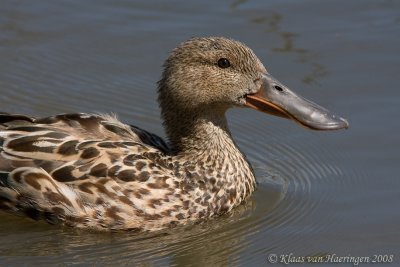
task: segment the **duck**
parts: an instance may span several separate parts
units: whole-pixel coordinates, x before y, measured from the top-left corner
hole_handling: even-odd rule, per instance
[[[348,121],[335,115],[324,108],[296,94],[272,76],[251,49],[239,41],[222,37],[194,37],[178,45],[165,61],[161,78],[158,83],[158,98],[167,140],[138,127],[120,122],[114,115],[73,113],[38,118],[20,114],[0,113],[0,211],[39,220],[43,220],[50,224],[108,231],[156,231],[186,224],[200,222],[229,212],[249,198],[256,188],[256,179],[251,165],[232,138],[225,114],[230,107],[251,108],[264,113],[288,119],[313,130],[335,130],[348,128]]]

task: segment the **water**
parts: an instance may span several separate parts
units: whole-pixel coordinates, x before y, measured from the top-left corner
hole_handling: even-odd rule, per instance
[[[296,256],[327,255],[372,257],[376,254],[394,254],[394,260],[400,262],[400,214],[397,206],[400,202],[400,136],[400,97],[398,74],[400,67],[400,5],[398,1],[292,1],[204,1],[196,3],[172,1],[149,1],[140,4],[129,1],[34,1],[21,0],[0,2],[0,110],[42,116],[66,112],[116,112],[122,120],[164,136],[156,100],[155,84],[160,76],[162,63],[170,50],[180,42],[194,36],[226,36],[243,41],[255,51],[271,73],[295,91],[349,119],[350,130],[325,133],[307,131],[294,123],[250,110],[231,110],[228,114],[231,129],[236,141],[252,163],[256,171],[259,187],[251,199],[232,213],[196,226],[179,228],[172,231],[152,234],[100,233],[57,227],[0,213],[0,266],[61,265],[84,265],[209,266],[268,266],[268,255],[292,254]]]

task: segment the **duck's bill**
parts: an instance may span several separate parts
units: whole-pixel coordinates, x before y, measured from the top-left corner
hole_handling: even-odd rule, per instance
[[[285,86],[268,74],[263,76],[263,82],[259,91],[254,94],[250,94],[246,96],[246,106],[250,107],[263,112],[293,120],[308,128],[315,130],[335,130],[344,128],[348,128],[349,124],[346,120],[333,114],[324,108],[314,103],[295,94]]]

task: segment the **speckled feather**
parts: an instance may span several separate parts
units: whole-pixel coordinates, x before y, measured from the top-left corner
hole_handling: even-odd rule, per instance
[[[35,219],[42,219],[52,224],[63,224],[76,227],[109,230],[157,230],[226,213],[246,199],[255,190],[255,180],[251,166],[232,140],[224,114],[229,107],[236,105],[249,90],[246,80],[253,81],[257,69],[266,70],[251,51],[240,43],[222,38],[197,38],[184,43],[173,52],[165,65],[165,70],[159,84],[159,99],[165,126],[169,140],[168,144],[159,137],[136,127],[124,124],[111,116],[87,114],[65,114],[43,118],[34,118],[22,115],[0,113],[0,209]],[[230,57],[235,69],[231,72],[219,69],[214,62],[220,57]],[[240,89],[236,93],[232,85]],[[228,98],[227,103],[223,102],[222,98]],[[221,86],[221,79],[226,81]]]

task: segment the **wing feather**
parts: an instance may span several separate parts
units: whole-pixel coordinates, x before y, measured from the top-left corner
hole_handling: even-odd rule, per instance
[[[156,184],[158,178],[170,172],[167,167],[168,163],[161,162],[169,150],[167,144],[159,137],[137,127],[121,123],[114,116],[86,114],[63,114],[39,119],[17,114],[0,113],[0,208],[37,219],[44,219],[51,223],[62,221],[72,224],[89,224],[88,218],[102,220],[100,214],[109,214],[109,220],[119,221],[121,216],[134,216],[136,203],[129,201],[130,194],[140,194],[140,183],[149,180]],[[118,217],[115,213],[120,205],[128,205],[124,213],[120,210]],[[153,176],[149,171],[149,164],[153,165]]]

